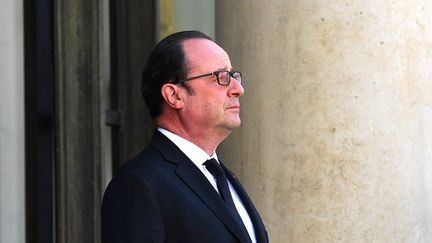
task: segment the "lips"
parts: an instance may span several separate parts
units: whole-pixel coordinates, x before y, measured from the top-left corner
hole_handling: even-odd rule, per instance
[[[240,105],[231,105],[233,106],[229,106],[228,109],[240,109]]]

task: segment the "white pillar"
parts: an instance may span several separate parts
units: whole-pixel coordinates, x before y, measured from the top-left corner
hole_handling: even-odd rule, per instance
[[[242,126],[222,147],[221,156],[237,173],[250,193],[265,221],[272,242],[429,242],[432,238],[432,2],[424,0],[379,1],[367,0],[337,1],[300,1],[218,0],[216,7],[216,39],[231,54],[232,64],[244,73],[245,96],[242,100]]]
[[[4,0],[1,5],[0,12],[0,124],[0,242],[25,243],[25,179],[24,154],[25,150],[24,143],[24,84],[23,31],[23,2],[19,0]]]

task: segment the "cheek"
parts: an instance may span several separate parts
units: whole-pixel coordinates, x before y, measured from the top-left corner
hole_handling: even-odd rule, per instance
[[[224,100],[221,99],[217,97],[215,97],[208,99],[208,98],[202,103],[203,105],[203,109],[204,109],[210,113],[216,113],[223,112],[225,104],[224,105]]]
[[[202,98],[189,100],[187,107],[185,110],[187,114],[186,115],[191,118],[194,117],[198,119],[203,119],[198,117],[211,117],[215,110],[216,109],[214,104],[212,100],[211,100],[204,97]]]
[[[199,107],[197,107],[197,111],[199,108],[199,110],[203,116],[213,116],[211,115],[215,113],[216,108],[212,100],[203,100],[203,102],[201,102]]]
[[[213,93],[205,95],[196,95],[189,98],[188,102],[187,112],[190,118],[192,116],[197,117],[205,117],[215,119],[223,114],[225,105],[225,97],[215,95],[214,91]]]

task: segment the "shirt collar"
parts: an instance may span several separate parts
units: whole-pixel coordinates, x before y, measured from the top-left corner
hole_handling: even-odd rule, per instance
[[[196,166],[200,168],[203,167],[203,163],[209,159],[214,157],[218,162],[218,159],[215,150],[212,155],[213,156],[210,156],[202,149],[193,143],[167,130],[163,128],[158,128],[159,133],[160,132],[173,142]]]

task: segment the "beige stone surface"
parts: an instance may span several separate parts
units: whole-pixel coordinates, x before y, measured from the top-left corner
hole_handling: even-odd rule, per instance
[[[284,1],[218,0],[216,6],[216,40],[230,53],[233,65],[243,72],[246,93],[242,100],[242,126],[220,147],[220,156],[238,175],[254,200],[266,224],[272,242],[432,242],[432,2],[423,0],[377,1],[366,0],[338,1]]]

